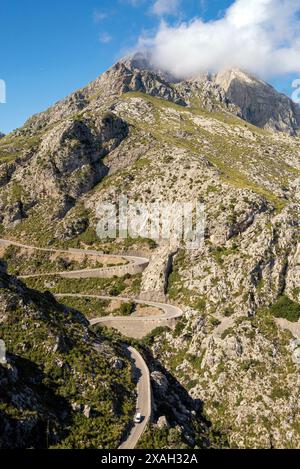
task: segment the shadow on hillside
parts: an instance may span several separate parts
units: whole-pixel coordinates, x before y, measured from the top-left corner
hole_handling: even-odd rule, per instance
[[[205,448],[218,447],[220,441],[223,441],[222,445],[227,446],[226,437],[217,430],[213,429],[212,423],[205,417],[203,409],[203,401],[199,399],[193,399],[189,394],[186,388],[163,366],[161,362],[154,357],[151,351],[147,348],[144,352],[147,363],[150,370],[154,405],[152,420],[155,424],[161,416],[165,416],[170,427],[173,428],[178,426],[184,429],[183,434],[187,444],[191,447],[198,446]],[[158,372],[162,375],[157,375],[154,380],[153,372]]]
[[[34,362],[14,354],[7,354],[9,366],[0,366],[0,403],[5,404],[1,410],[0,427],[0,449],[24,449],[28,448],[41,449],[46,449],[55,444],[67,436],[65,428],[69,426],[72,420],[71,414],[72,410],[67,400],[56,394],[55,385],[50,376],[45,374]]]

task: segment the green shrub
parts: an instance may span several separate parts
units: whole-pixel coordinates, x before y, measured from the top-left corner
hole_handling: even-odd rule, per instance
[[[199,311],[200,312],[204,312],[206,307],[206,302],[204,298],[200,298],[195,302],[194,307],[194,309]]]
[[[153,330],[146,336],[142,339],[142,342],[144,346],[151,347],[154,343],[155,339],[160,336],[164,333],[171,330],[166,326],[159,326]]]
[[[130,302],[126,303],[122,303],[122,305],[120,307],[120,314],[123,316],[130,316],[133,312],[135,307],[134,303]]]
[[[270,309],[272,315],[278,318],[282,318],[286,319],[291,322],[296,322],[299,320],[300,316],[300,305],[297,303],[293,301],[285,295],[279,298],[277,302],[272,305]]]
[[[216,327],[222,323],[216,318],[212,316],[211,318],[210,316],[210,322],[212,326]]]
[[[233,308],[229,306],[228,308],[227,306],[224,310],[224,316],[226,317],[230,317],[234,314],[234,310]]]
[[[290,394],[288,389],[282,388],[280,386],[276,386],[272,389],[271,394],[271,398],[274,399],[286,399],[288,398]]]
[[[174,334],[173,334],[175,338],[180,336],[186,326],[186,322],[185,318],[181,318],[177,323],[174,330]]]

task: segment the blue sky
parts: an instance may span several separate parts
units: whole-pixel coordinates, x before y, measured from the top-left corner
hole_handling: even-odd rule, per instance
[[[0,130],[6,133],[19,126],[30,116],[45,109],[74,90],[83,86],[98,76],[137,43],[138,38],[143,34],[155,34],[163,17],[172,26],[181,21],[188,21],[195,17],[202,17],[205,21],[216,20],[234,2],[229,0],[181,0],[181,8],[172,14],[161,15],[153,11],[154,0],[27,0],[22,2],[18,0],[1,0],[1,56],[0,79],[5,80],[7,88],[7,104],[0,104]],[[294,75],[290,75],[273,81],[276,86],[288,94],[292,92],[290,83]],[[180,0],[169,0],[179,4]]]

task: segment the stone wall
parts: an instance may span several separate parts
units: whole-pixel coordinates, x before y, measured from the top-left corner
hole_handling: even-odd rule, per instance
[[[100,269],[94,269],[81,271],[65,272],[60,274],[61,277],[66,278],[110,278],[115,276],[122,277],[127,274],[134,275],[143,272],[149,263],[145,261],[144,263],[138,264],[132,263],[124,265]]]
[[[147,335],[155,329],[159,327],[163,327],[165,326],[174,329],[179,319],[173,319],[160,318],[148,320],[145,318],[140,318],[128,320],[128,318],[120,319],[119,317],[117,320],[113,319],[109,319],[99,318],[100,319],[90,322],[93,324],[103,324],[107,327],[113,328],[120,332],[122,335],[138,339],[141,339]]]

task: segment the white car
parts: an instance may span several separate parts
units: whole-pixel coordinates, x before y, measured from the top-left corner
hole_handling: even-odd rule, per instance
[[[139,412],[137,412],[134,419],[134,423],[141,423],[142,419],[141,413]]]

